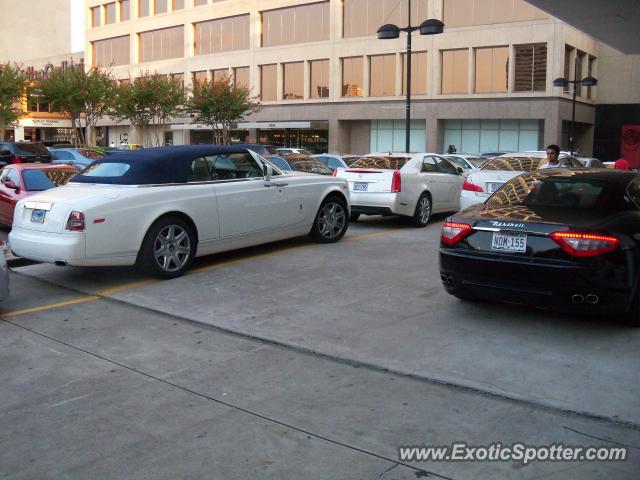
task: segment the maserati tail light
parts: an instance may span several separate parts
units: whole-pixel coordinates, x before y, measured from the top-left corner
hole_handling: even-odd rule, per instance
[[[442,227],[441,238],[442,242],[448,245],[455,245],[463,239],[468,236],[473,232],[471,225],[465,223],[451,222],[445,222]]]
[[[550,236],[565,252],[575,257],[591,257],[601,255],[605,253],[610,252],[618,248],[620,242],[619,238],[613,236],[579,232],[553,232]]]
[[[85,231],[85,217],[83,213],[78,211],[72,211],[69,215],[68,220],[66,224],[66,230],[76,232]]]

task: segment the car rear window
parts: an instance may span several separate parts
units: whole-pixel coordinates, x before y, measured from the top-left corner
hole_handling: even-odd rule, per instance
[[[511,207],[569,209],[589,210],[604,207],[611,207],[615,200],[609,193],[612,189],[605,180],[580,177],[554,176],[549,177],[536,174],[518,176],[506,183],[487,200],[485,207],[489,209],[495,209]]]
[[[85,157],[90,159],[95,160],[103,158],[105,155],[97,151],[88,149],[83,149],[79,150],[79,153]]]
[[[56,168],[47,170],[35,169],[25,169],[22,174],[26,191],[41,191],[50,189],[67,183],[77,172],[77,170],[70,168]]]
[[[351,163],[350,168],[373,168],[384,169],[399,170],[407,163],[409,159],[405,157],[381,156],[365,156],[367,157],[362,157],[352,164]]]
[[[16,154],[31,155],[41,155],[49,157],[50,153],[44,145],[40,143],[15,143]]]
[[[327,175],[332,175],[332,170],[319,160],[311,158],[298,158],[290,156],[286,158],[287,162],[291,165],[294,170],[305,172]]]
[[[519,171],[525,172],[529,172],[537,170],[545,158],[519,157],[500,157],[498,158],[494,158],[489,160],[481,166],[481,170]]]
[[[87,168],[82,174],[83,176],[88,177],[120,177],[124,175],[130,168],[130,164],[126,163],[104,162],[106,163],[101,163],[95,164]]]

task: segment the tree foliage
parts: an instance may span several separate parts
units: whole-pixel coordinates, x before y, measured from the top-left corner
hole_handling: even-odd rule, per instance
[[[5,129],[14,125],[23,111],[22,104],[23,93],[27,80],[27,76],[17,64],[5,63],[0,66],[0,140],[4,140],[5,136]]]
[[[144,143],[149,144],[162,145],[163,141],[161,137],[164,127],[172,117],[178,116],[182,113],[185,100],[184,89],[181,80],[176,79],[156,73],[151,74],[147,71],[134,79],[126,82],[121,82],[116,91],[113,108],[111,114],[113,118],[130,121],[133,126],[139,129]],[[151,130],[152,125],[158,128]]]
[[[112,104],[114,91],[116,84],[110,72],[96,67],[86,70],[82,64],[68,66],[54,68],[48,75],[38,81],[36,87],[49,102],[53,108],[61,111],[69,117],[76,132],[76,141],[80,144],[86,143],[82,129],[84,120],[84,127],[95,127],[99,119],[110,111]]]
[[[233,124],[243,119],[248,114],[255,111],[259,108],[256,97],[252,96],[249,89],[242,87],[236,87],[231,79],[227,77],[220,80],[211,82],[207,80],[195,82],[191,90],[191,95],[187,102],[187,109],[192,116],[194,122],[210,126],[213,131],[213,143],[220,144],[229,144],[230,140],[229,134]]]

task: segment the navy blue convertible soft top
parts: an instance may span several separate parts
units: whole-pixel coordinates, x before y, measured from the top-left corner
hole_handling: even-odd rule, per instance
[[[79,174],[73,177],[71,182],[125,185],[163,184],[170,183],[186,183],[191,171],[191,166],[194,159],[206,156],[219,154],[244,153],[248,151],[246,147],[207,145],[195,145],[191,146],[177,146],[149,148],[120,153],[110,157],[105,157],[92,163],[86,171],[90,172],[94,166],[101,164],[114,164],[127,165],[123,174],[115,176],[102,176]]]

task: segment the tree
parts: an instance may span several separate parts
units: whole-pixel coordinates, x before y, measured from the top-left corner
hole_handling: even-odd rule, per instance
[[[84,127],[95,127],[99,119],[108,113],[112,104],[114,91],[116,84],[110,73],[95,66],[86,71],[83,64],[73,64],[69,66],[55,68],[37,82],[36,88],[39,89],[41,95],[47,98],[52,107],[65,113],[71,121],[76,133],[76,143],[81,144],[87,144],[82,130],[84,118]]]
[[[163,141],[160,135],[170,118],[181,114],[184,104],[184,89],[181,80],[176,79],[156,73],[152,74],[146,71],[136,78],[120,84],[116,91],[113,109],[110,115],[114,118],[130,121],[132,125],[140,131],[143,143],[154,144],[150,129],[152,125],[159,127],[154,129],[155,145],[162,145]]]
[[[192,94],[187,103],[187,110],[191,113],[194,123],[199,123],[210,126],[213,131],[213,144],[230,144],[230,131],[233,124],[243,119],[248,114],[255,111],[259,108],[256,97],[252,96],[248,88],[235,86],[231,78],[225,77],[220,80],[211,82],[207,80],[195,82],[192,88]]]
[[[6,128],[13,126],[23,111],[22,104],[23,93],[27,80],[27,76],[17,64],[5,63],[0,66],[0,140],[4,140]]]

